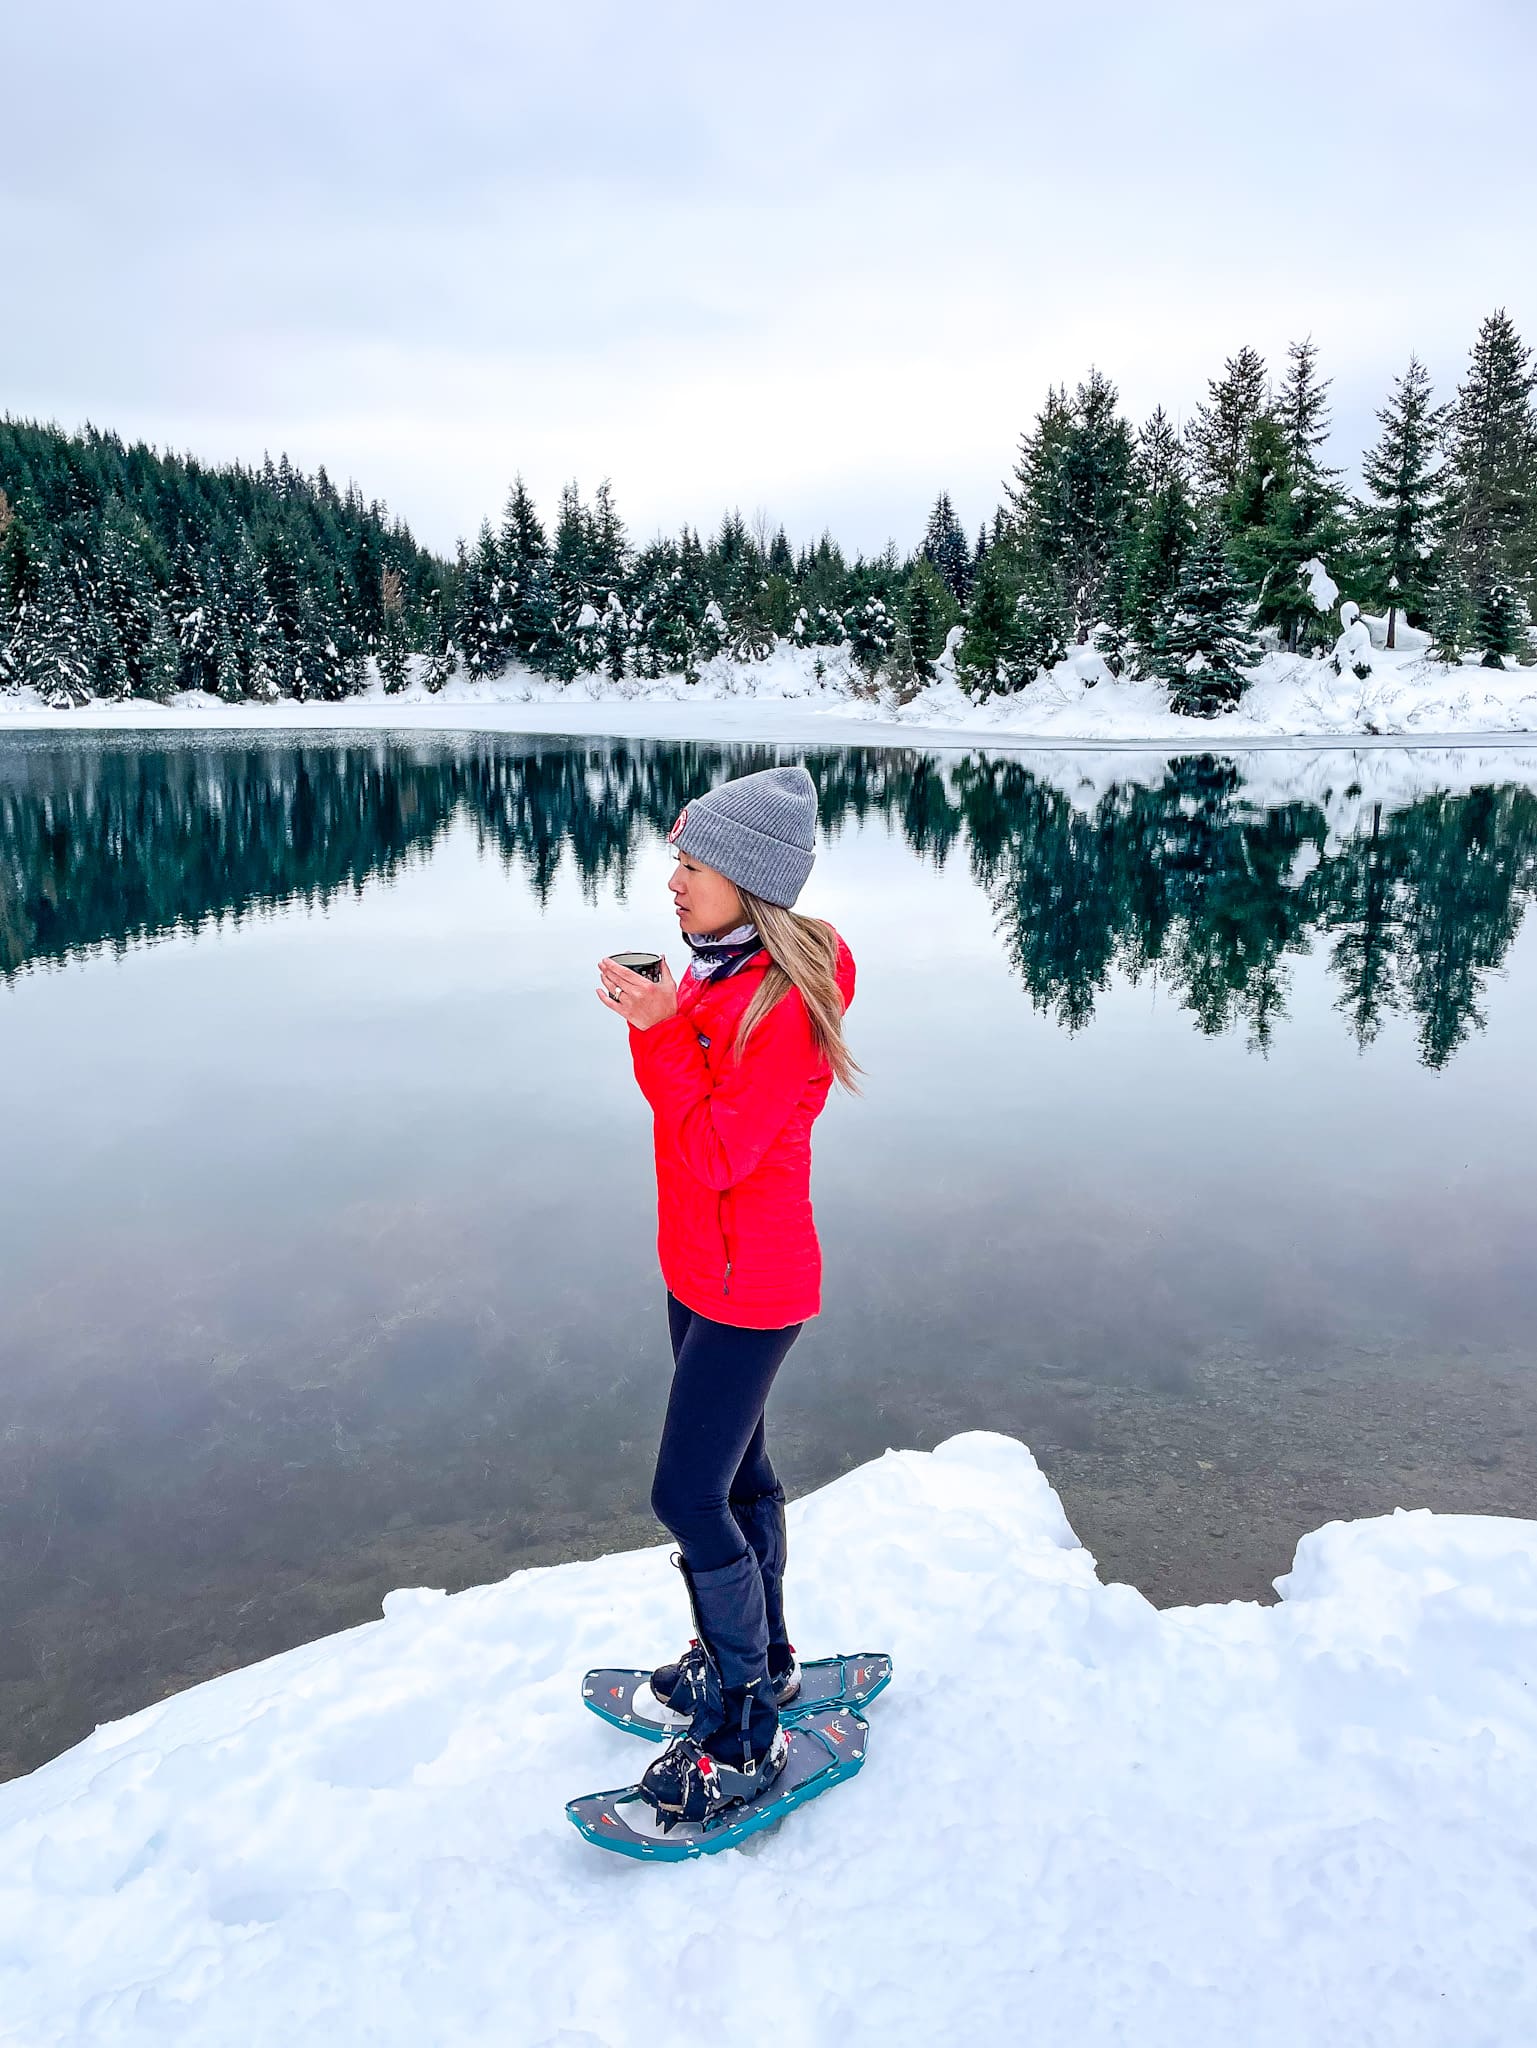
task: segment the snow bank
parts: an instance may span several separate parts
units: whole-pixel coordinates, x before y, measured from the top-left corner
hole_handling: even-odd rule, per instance
[[[796,1636],[807,1649],[890,1647],[897,1661],[862,1775],[743,1850],[692,1865],[640,1866],[591,1850],[563,1818],[567,1795],[625,1782],[651,1752],[582,1711],[577,1684],[587,1663],[649,1659],[687,1633],[679,1584],[660,1549],[531,1572],[448,1599],[427,1590],[390,1595],[383,1619],[204,1685],[112,1726],[0,1795],[0,2034],[24,2043],[289,2042],[626,2048],[657,2030],[689,2042],[772,2039],[827,2048],[1017,2040],[1162,2048],[1526,2044],[1537,2007],[1533,1904],[1537,1807],[1537,1523],[1413,1514],[1326,1528],[1304,1539],[1274,1609],[1241,1603],[1159,1612],[1128,1586],[1101,1584],[1028,1450],[1000,1436],[967,1434],[932,1454],[890,1453],[792,1508]]]
[[[940,659],[936,681],[901,706],[888,688],[866,692],[845,653],[780,643],[762,663],[712,660],[693,685],[674,675],[652,682],[586,676],[566,686],[517,667],[477,685],[459,673],[434,697],[416,680],[402,693],[387,696],[379,684],[339,704],[226,705],[202,695],[180,697],[164,708],[146,703],[93,704],[71,712],[52,711],[25,694],[0,695],[0,729],[353,729],[373,727],[468,729],[674,737],[732,736],[872,743],[1048,740],[1057,743],[1158,744],[1187,752],[1304,738],[1380,736],[1415,741],[1537,732],[1537,669],[1448,668],[1427,659],[1422,636],[1401,628],[1403,647],[1373,654],[1373,672],[1365,681],[1310,657],[1266,656],[1238,710],[1211,722],[1178,717],[1167,709],[1167,692],[1155,681],[1117,680],[1093,650],[1075,648],[1061,664],[1017,694],[978,704],[953,679],[951,654]]]

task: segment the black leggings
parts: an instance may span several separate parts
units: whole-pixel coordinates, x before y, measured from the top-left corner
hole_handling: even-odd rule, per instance
[[[675,1538],[689,1568],[704,1573],[740,1558],[748,1544],[730,1509],[732,1501],[745,1504],[775,1490],[777,1480],[765,1449],[764,1407],[778,1368],[803,1326],[800,1322],[778,1329],[749,1329],[722,1324],[684,1306],[669,1290],[666,1301],[675,1367],[651,1494],[652,1511]]]

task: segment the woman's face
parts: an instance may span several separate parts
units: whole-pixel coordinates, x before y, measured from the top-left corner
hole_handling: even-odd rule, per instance
[[[718,871],[687,855],[680,855],[669,882],[676,906],[679,930],[703,936],[718,935],[744,921],[745,914],[736,886]]]

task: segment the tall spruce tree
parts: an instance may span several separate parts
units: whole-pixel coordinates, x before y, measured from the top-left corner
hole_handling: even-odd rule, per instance
[[[1251,433],[1257,421],[1270,409],[1265,360],[1247,345],[1226,360],[1222,377],[1208,381],[1208,400],[1198,406],[1187,427],[1186,438],[1194,484],[1202,499],[1224,498],[1233,491],[1249,456]]]
[[[947,587],[958,604],[964,605],[969,598],[973,577],[973,563],[965,533],[956,516],[948,493],[940,492],[930,513],[920,552]]]
[[[1537,418],[1532,401],[1537,382],[1530,353],[1503,308],[1483,321],[1467,372],[1449,411],[1443,528],[1470,596],[1476,645],[1489,633],[1505,639],[1512,605],[1518,614],[1537,597]],[[1482,643],[1484,658],[1499,666],[1499,649]]]
[[[1135,667],[1144,674],[1169,622],[1184,563],[1196,527],[1189,491],[1187,457],[1174,428],[1159,406],[1138,434],[1132,472],[1132,528],[1126,558],[1126,608],[1128,629],[1135,646]]]
[[[1434,529],[1439,501],[1440,441],[1446,408],[1433,406],[1431,381],[1424,366],[1412,353],[1406,371],[1396,380],[1385,406],[1376,414],[1383,433],[1363,459],[1362,472],[1366,493],[1357,515],[1359,542],[1368,580],[1367,598],[1386,606],[1386,647],[1395,648],[1399,612],[1412,624],[1423,624],[1429,615],[1435,583]]]
[[[1051,391],[1033,432],[1024,437],[1010,492],[1009,540],[1018,555],[1035,604],[1082,644],[1101,618],[1112,563],[1127,544],[1126,525],[1131,486],[1132,435],[1119,413],[1117,387],[1094,368],[1069,401],[1064,391]]]

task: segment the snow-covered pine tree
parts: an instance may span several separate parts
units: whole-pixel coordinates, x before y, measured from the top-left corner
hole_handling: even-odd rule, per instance
[[[618,592],[610,589],[602,619],[604,666],[611,682],[622,682],[627,672],[630,638],[630,621]]]
[[[795,578],[795,562],[782,524],[777,531],[769,550],[768,565],[771,575],[779,576],[791,583]]]
[[[201,564],[184,536],[178,545],[167,599],[172,627],[179,649],[178,685],[183,690],[216,693],[218,681],[218,608],[210,601]]]
[[[1132,473],[1132,530],[1127,553],[1126,608],[1128,628],[1135,650],[1133,665],[1136,673],[1146,673],[1152,652],[1168,623],[1186,555],[1196,527],[1189,493],[1187,456],[1174,427],[1159,406],[1138,434]]]
[[[22,663],[22,643],[30,604],[36,599],[38,567],[31,549],[25,523],[13,507],[5,491],[0,488],[0,691],[19,685]]]
[[[775,633],[768,612],[769,582],[753,556],[746,556],[741,561],[724,607],[729,648],[734,660],[752,662],[764,659],[774,649]]]
[[[1475,640],[1487,628],[1501,633],[1507,605],[1494,594],[1500,586],[1528,606],[1537,595],[1537,422],[1533,402],[1537,381],[1530,353],[1503,308],[1483,320],[1466,375],[1448,412],[1446,484],[1442,524],[1470,594]]]
[[[687,684],[697,683],[700,663],[699,624],[703,604],[681,561],[671,566],[664,566],[648,603],[647,641],[655,656],[655,674],[680,673]]]
[[[1181,579],[1174,609],[1156,656],[1158,670],[1169,682],[1171,709],[1185,715],[1211,717],[1236,706],[1249,680],[1244,671],[1258,659],[1259,648],[1249,629],[1248,606],[1228,560],[1221,516],[1214,510],[1207,515],[1191,547]]]
[[[91,698],[108,703],[126,700],[132,693],[132,683],[124,650],[112,617],[105,609],[98,609],[87,615],[85,626],[84,671],[87,691]]]
[[[1118,394],[1115,385],[1094,368],[1069,401],[1064,391],[1052,391],[1032,433],[1024,438],[1010,493],[1009,540],[1043,610],[1065,621],[1081,645],[1099,620],[1109,565],[1125,544],[1132,457],[1132,432],[1117,412]]]
[[[279,696],[278,678],[283,654],[280,637],[267,586],[265,568],[247,537],[243,535],[230,572],[232,630],[243,683],[243,694],[256,702],[272,702]]]
[[[454,636],[472,680],[477,681],[499,672],[503,659],[504,625],[504,591],[501,555],[488,519],[482,522],[474,551],[467,554],[461,541],[459,556],[459,604]]]
[[[595,590],[622,590],[629,574],[629,547],[625,528],[614,502],[611,481],[604,478],[597,487],[589,525],[587,572],[590,585]]]
[[[1357,534],[1368,577],[1367,597],[1386,606],[1386,646],[1395,648],[1397,619],[1401,611],[1412,624],[1423,623],[1430,612],[1435,579],[1434,535],[1439,496],[1440,438],[1447,408],[1433,406],[1431,381],[1424,366],[1412,353],[1406,371],[1396,380],[1385,406],[1376,414],[1383,431],[1376,445],[1363,457],[1362,472],[1367,493],[1357,510]]]
[[[909,579],[902,617],[913,675],[919,686],[934,679],[933,661],[943,644],[946,630],[955,615],[954,598],[937,569],[925,556],[914,563]]]
[[[1430,653],[1433,659],[1451,666],[1459,666],[1474,637],[1473,603],[1460,560],[1454,552],[1447,557],[1435,588],[1430,619],[1432,638]]]
[[[403,579],[399,568],[387,562],[380,571],[380,589],[379,610],[381,622],[377,660],[382,687],[387,694],[398,694],[405,689],[409,680],[409,642],[405,614]]]
[[[48,705],[66,709],[89,700],[89,621],[76,594],[75,581],[64,564],[54,559],[37,564],[37,589],[23,623],[17,679],[23,686],[35,689]]]
[[[896,618],[881,598],[873,596],[849,609],[845,617],[844,628],[854,662],[867,679],[873,681],[888,661],[895,636]]]
[[[221,700],[227,703],[238,703],[244,695],[244,680],[235,636],[221,618],[218,630],[215,658],[215,692]]]
[[[1278,401],[1251,428],[1246,463],[1227,502],[1234,563],[1252,587],[1257,621],[1273,628],[1289,651],[1333,638],[1333,620],[1315,607],[1304,564],[1337,557],[1344,538],[1344,501],[1337,472],[1321,463],[1320,451],[1328,431],[1327,383],[1316,376],[1316,350],[1310,339],[1290,345],[1290,367]]]
[[[458,668],[458,653],[449,626],[449,622],[438,596],[435,592],[427,608],[425,630],[427,661],[423,677],[424,688],[431,694],[438,694]]]
[[[553,622],[553,600],[549,585],[549,549],[546,534],[531,496],[520,473],[507,495],[499,537],[499,559],[509,626],[503,637],[505,655],[536,663],[547,650]]]
[[[1202,499],[1223,498],[1233,490],[1248,458],[1251,430],[1269,406],[1266,366],[1260,354],[1246,346],[1226,360],[1222,377],[1208,381],[1208,400],[1198,406],[1185,431],[1193,481]]]
[[[1506,657],[1517,655],[1523,648],[1530,619],[1525,606],[1502,577],[1497,576],[1480,595],[1474,613],[1475,644],[1481,649],[1483,667],[1503,668]]]
[[[964,605],[969,597],[973,578],[973,564],[965,533],[956,516],[948,493],[940,492],[929,516],[920,552],[949,590],[957,604]]]
[[[1017,690],[1029,678],[1021,646],[1022,636],[1020,616],[1015,602],[1019,594],[1017,573],[1001,548],[992,548],[980,566],[956,660],[956,675],[964,690],[984,702],[992,695]]]

